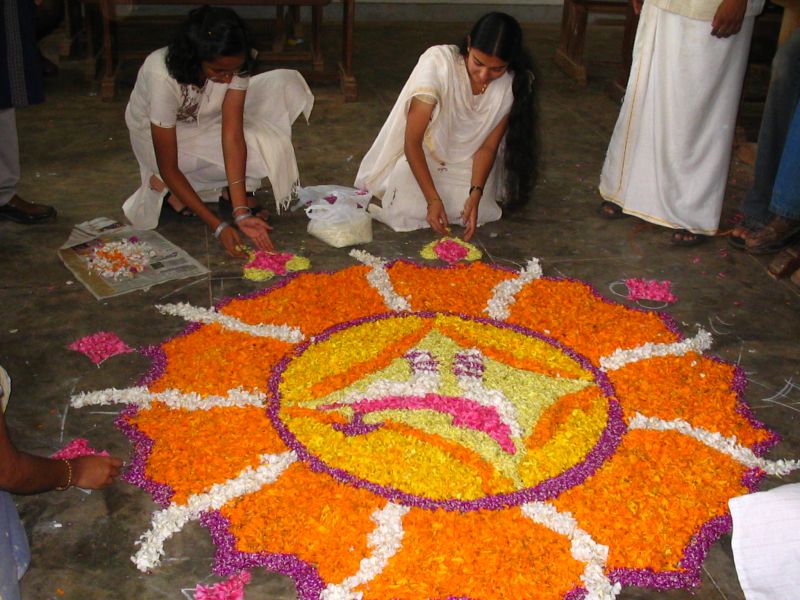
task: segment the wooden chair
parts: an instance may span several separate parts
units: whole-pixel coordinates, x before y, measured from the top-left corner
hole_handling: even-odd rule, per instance
[[[357,85],[352,70],[352,60],[354,25],[354,0],[342,0],[342,61],[337,72],[327,73],[324,68],[322,45],[322,19],[324,6],[330,4],[331,0],[215,0],[214,4],[220,6],[275,6],[277,30],[272,50],[258,50],[258,60],[269,63],[292,62],[308,62],[312,68],[303,74],[312,81],[338,80],[346,101],[355,101],[357,97]],[[133,59],[142,60],[149,52],[145,49],[122,49],[117,42],[114,30],[117,24],[117,7],[124,5],[181,5],[189,7],[197,5],[197,0],[82,0],[88,4],[99,1],[103,27],[102,40],[103,78],[101,84],[101,99],[110,101],[115,95],[118,66],[125,60]],[[286,48],[284,9],[289,6],[293,17],[298,18],[300,6],[310,6],[312,13],[311,27],[312,31],[310,48],[306,50],[291,50]]]
[[[585,85],[587,81],[587,73],[584,56],[584,49],[586,32],[589,13],[614,14],[626,15],[629,4],[627,0],[564,0],[560,42],[554,58],[557,65],[570,77],[579,83]]]

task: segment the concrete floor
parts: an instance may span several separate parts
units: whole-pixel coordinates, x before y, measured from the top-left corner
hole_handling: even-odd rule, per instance
[[[81,62],[63,62],[60,76],[49,81],[46,104],[18,112],[23,168],[21,196],[58,207],[58,222],[28,228],[0,221],[0,361],[14,378],[14,391],[7,417],[18,447],[48,455],[74,437],[88,437],[94,445],[128,457],[129,443],[112,425],[117,408],[68,410],[69,395],[79,391],[130,386],[149,367],[149,360],[136,354],[119,355],[97,368],[66,346],[76,339],[103,329],[115,332],[132,347],[156,344],[183,329],[183,324],[154,310],[154,303],[184,301],[208,307],[224,297],[256,289],[258,285],[241,279],[241,263],[227,257],[206,229],[196,222],[168,222],[159,231],[209,267],[211,275],[193,283],[174,282],[106,301],[96,301],[60,263],[55,250],[67,238],[71,225],[97,216],[121,217],[121,203],[137,186],[139,177],[123,120],[127,89],[112,103],[100,103],[97,83],[83,80]],[[543,174],[533,204],[523,213],[480,228],[475,240],[490,261],[517,266],[531,256],[540,257],[546,275],[566,275],[589,281],[609,297],[611,283],[629,276],[672,280],[679,301],[668,309],[689,334],[698,324],[716,332],[713,352],[727,361],[739,362],[752,378],[746,395],[757,417],[784,437],[769,457],[800,457],[800,388],[775,396],[799,375],[800,288],[768,278],[764,260],[730,250],[722,237],[694,249],[671,248],[666,231],[633,219],[609,222],[596,217],[598,175],[619,107],[603,93],[614,68],[594,63],[588,87],[578,87],[550,62],[559,36],[557,25],[530,25],[525,28],[540,69],[542,129],[545,149]],[[210,580],[213,548],[205,529],[192,524],[168,543],[167,559],[152,574],[139,574],[130,560],[137,537],[147,529],[155,506],[144,492],[123,483],[89,495],[77,490],[16,498],[32,544],[33,563],[22,585],[25,599],[180,598],[182,589]],[[419,53],[428,45],[452,40],[467,29],[467,24],[373,24],[358,27],[355,68],[360,83],[360,102],[344,105],[335,87],[315,87],[316,105],[309,125],[297,123],[294,138],[303,184],[349,183]],[[714,545],[704,567],[703,585],[694,593],[626,589],[619,598],[742,599],[731,556],[729,535]],[[277,246],[309,257],[317,270],[352,264],[345,251],[331,248],[305,234],[306,217],[296,213],[273,217]],[[374,242],[364,249],[385,257],[414,256],[431,237],[426,231],[398,235],[376,223]],[[279,576],[255,573],[247,598],[294,598],[293,582]],[[593,28],[588,51],[596,59],[615,59],[619,27]],[[734,164],[722,224],[726,228],[751,175],[747,167]],[[781,482],[771,477],[763,487],[773,487]],[[800,482],[800,472],[786,479]]]

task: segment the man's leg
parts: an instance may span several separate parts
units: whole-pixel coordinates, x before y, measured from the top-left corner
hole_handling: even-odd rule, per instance
[[[20,168],[17,131],[16,127],[15,108],[0,109],[0,138],[3,142],[0,146],[0,220],[5,219],[24,224],[31,224],[44,221],[55,217],[56,213],[55,209],[49,206],[27,202],[16,195],[16,188],[20,175]]]
[[[755,226],[764,225],[770,222],[772,217],[768,209],[772,196],[775,179],[783,152],[787,134],[794,110],[800,98],[800,29],[797,29],[779,49],[773,61],[771,79],[758,138],[758,150],[754,173],[754,183],[743,201],[742,210],[747,220]]]

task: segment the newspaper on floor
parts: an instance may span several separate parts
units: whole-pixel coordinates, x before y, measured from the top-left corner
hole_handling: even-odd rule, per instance
[[[58,252],[63,263],[86,288],[99,300],[117,296],[136,290],[145,290],[155,285],[170,281],[205,275],[210,271],[186,252],[153,230],[137,230],[108,218],[100,217],[74,226],[67,240]],[[132,269],[122,277],[102,274],[92,266],[99,248],[114,242],[132,241],[148,251],[147,261],[140,272]]]

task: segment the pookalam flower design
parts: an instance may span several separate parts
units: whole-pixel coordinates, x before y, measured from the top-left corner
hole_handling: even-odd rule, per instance
[[[471,261],[479,260],[483,255],[475,246],[456,237],[442,237],[428,244],[421,250],[420,254],[423,258],[431,260],[440,259],[450,264],[458,262],[462,260]]]
[[[544,278],[535,259],[518,273],[479,262],[436,268],[402,260],[387,262],[359,250],[352,253],[362,263],[336,272],[292,274],[268,290],[223,302],[212,311],[183,304],[159,307],[164,312],[193,322],[181,335],[147,351],[155,364],[138,387],[84,393],[73,398],[74,407],[115,402],[128,404],[117,422],[136,447],[127,480],[150,492],[160,507],[132,559],[141,571],[157,568],[165,552],[164,543],[192,519],[204,523],[217,546],[214,571],[223,578],[259,567],[292,576],[303,599],[533,598],[542,599],[615,598],[622,586],[683,587],[699,584],[701,563],[710,545],[731,526],[727,499],[752,491],[764,474],[786,474],[800,463],[762,458],[777,437],[754,419],[741,397],[746,382],[742,370],[704,354],[712,341],[705,331],[685,339],[667,316],[610,303],[581,281]]]
[[[256,250],[249,253],[248,261],[243,268],[243,278],[255,281],[266,281],[276,276],[282,276],[291,271],[298,271],[310,268],[310,261],[306,258],[289,253],[271,252]]]

